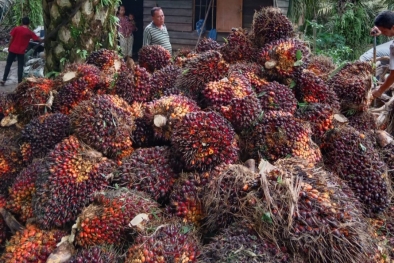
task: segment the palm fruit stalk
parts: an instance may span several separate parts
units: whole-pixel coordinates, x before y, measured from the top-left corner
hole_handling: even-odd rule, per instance
[[[296,110],[297,106],[297,101],[292,90],[288,87],[275,81],[271,82],[266,82],[262,79],[260,83],[255,82],[254,88],[261,105],[262,110],[267,111],[279,111],[288,112],[294,114]]]
[[[140,66],[145,68],[148,72],[152,73],[157,70],[159,70],[167,66],[171,63],[171,56],[170,52],[161,46],[159,45],[146,45],[148,46],[144,46],[139,50],[138,55],[138,61]]]
[[[340,97],[341,109],[344,110],[353,109],[359,111],[364,111],[368,107],[369,99],[369,93],[372,86],[372,67],[369,62],[365,62],[357,61],[359,62],[348,63],[343,66],[337,73],[332,76],[328,82],[328,85],[333,88],[339,99]]]
[[[109,95],[98,95],[87,101],[80,103],[73,111],[70,117],[74,131],[77,137],[87,144],[109,157],[121,159],[123,155],[133,150],[132,147],[131,135],[134,128],[134,119],[131,107],[127,102],[117,96]]]
[[[188,114],[177,123],[173,130],[171,141],[175,153],[179,158],[185,169],[190,170],[197,170],[201,171],[208,170],[221,163],[235,163],[238,159],[238,143],[233,129],[226,119],[214,112],[196,112]]]
[[[308,70],[312,72],[324,81],[328,81],[330,74],[334,71],[336,67],[334,63],[332,58],[322,55],[312,55],[308,64],[307,69]]]
[[[110,248],[106,248],[101,246],[94,246],[88,248],[79,250],[69,261],[66,262],[71,263],[107,263],[111,262],[115,263],[119,263],[121,262],[120,258],[114,250]]]
[[[294,36],[294,30],[291,21],[283,14],[281,9],[277,8],[269,7],[264,7],[254,13],[253,19],[252,30],[254,35],[253,38],[255,42],[258,47],[262,47],[267,44],[278,40],[283,39],[290,38]]]
[[[225,40],[225,44],[220,48],[220,52],[223,54],[223,58],[229,63],[235,63],[238,61],[250,61],[255,59],[255,55],[257,51],[257,49],[254,45],[249,36],[249,33],[245,29],[239,28],[232,28],[232,30],[228,36]]]
[[[90,203],[93,193],[104,189],[109,186],[109,180],[115,167],[115,163],[105,158],[99,153],[86,147],[74,136],[70,136],[57,145],[48,155],[45,160],[46,171],[41,172],[38,177],[36,183],[36,192],[33,198],[33,212],[36,219],[40,226],[46,229],[53,227],[62,227],[75,221],[78,215],[86,205]]]
[[[1,262],[8,263],[20,262],[33,263],[45,263],[50,254],[55,250],[57,244],[61,239],[62,237],[67,235],[67,233],[60,230],[42,230],[35,225],[31,224],[28,224],[25,229],[21,230],[14,235],[12,237],[7,244],[3,253],[0,259]]]
[[[23,142],[21,146],[21,151],[25,162],[30,162],[34,158],[43,158],[48,152],[54,148],[54,146],[68,136],[71,132],[71,128],[70,121],[68,116],[61,113],[49,113],[33,119],[26,125],[22,131],[21,141]]]
[[[197,258],[199,254],[200,245],[195,231],[193,227],[176,221],[171,221],[164,224],[156,226],[145,234],[141,234],[136,237],[135,242],[128,250],[125,263],[136,263],[143,262],[147,263],[164,262],[182,263],[183,262],[197,262]]]
[[[223,60],[222,55],[217,51],[207,51],[187,61],[183,68],[181,75],[179,75],[176,81],[176,87],[192,98],[194,99],[198,97],[200,93],[207,83],[211,81],[217,81],[223,78],[228,71],[228,67],[227,63]]]
[[[104,192],[96,192],[94,196],[94,202],[83,210],[81,214],[77,225],[76,244],[84,248],[101,245],[109,245],[120,246],[124,245],[129,234],[134,234],[139,231],[132,228],[131,222],[138,214],[145,214],[148,222],[153,224],[160,213],[159,205],[145,194],[135,191],[130,191],[123,188],[118,190],[111,190]],[[137,226],[141,232],[144,227],[143,223]]]
[[[255,222],[257,232],[262,235],[285,245],[291,253],[303,255],[305,262],[327,262],[328,258],[332,262],[368,262],[375,253],[377,248],[366,220],[363,216],[362,207],[346,184],[333,174],[327,172],[320,168],[312,167],[304,160],[289,158],[280,160],[268,169],[269,165],[262,165],[260,170],[262,186],[256,193],[256,199],[252,209],[245,211],[244,217]]]
[[[354,192],[356,196],[365,206],[366,212],[371,213],[377,213],[381,212],[387,208],[390,201],[389,196],[391,189],[387,182],[387,177],[385,164],[381,159],[378,152],[374,147],[372,141],[362,133],[349,126],[340,128],[336,128],[327,132],[323,139],[322,143],[320,147],[322,151],[326,167],[339,175],[349,186]]]
[[[244,149],[243,149],[249,156],[249,158],[257,159],[261,158],[272,161],[291,156],[304,158],[313,164],[321,160],[321,156],[320,151],[316,144],[311,139],[312,132],[309,124],[306,122],[295,118],[292,114],[280,111],[273,111],[269,112],[266,112],[259,122],[249,130],[250,131],[242,135],[245,142]]]
[[[196,52],[199,53],[203,53],[211,50],[215,51],[219,51],[221,47],[221,45],[216,41],[210,38],[203,37],[198,43],[196,48]]]
[[[147,102],[151,100],[153,95],[152,91],[151,82],[151,74],[144,68],[137,65],[133,68],[133,72],[129,71],[124,71],[119,74],[115,83],[115,90],[116,94],[130,104],[134,102]]]
[[[124,158],[121,165],[118,170],[116,181],[119,185],[132,189],[148,193],[152,198],[160,202],[166,201],[176,179],[178,177],[173,168],[172,164],[170,148],[166,146],[158,147],[136,149],[131,156]]]
[[[313,72],[308,70],[304,70],[301,75],[296,81],[297,83],[295,87],[295,91],[296,97],[300,102],[313,103],[319,103],[328,104],[336,111],[340,109],[339,99],[337,95],[332,88],[328,85],[320,78]]]
[[[151,83],[152,94],[154,98],[159,98],[163,96],[165,91],[174,88],[176,79],[182,72],[181,68],[175,65],[169,65],[157,71],[156,71],[152,74]]]
[[[306,66],[309,60],[310,52],[309,47],[308,49],[307,44],[299,40],[290,38],[291,39],[280,39],[264,46],[258,53],[258,63],[265,68],[265,71],[267,75],[271,80],[282,81],[289,78],[292,79],[298,79],[302,71]]]

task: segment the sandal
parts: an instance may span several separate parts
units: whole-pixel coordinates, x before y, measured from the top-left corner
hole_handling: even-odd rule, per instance
[[[5,81],[0,81],[0,85],[3,86],[5,85]]]

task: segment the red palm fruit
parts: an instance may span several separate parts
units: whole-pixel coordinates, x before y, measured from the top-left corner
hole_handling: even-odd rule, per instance
[[[33,263],[44,263],[52,252],[56,249],[56,245],[60,241],[62,237],[67,235],[67,233],[63,231],[59,230],[48,230],[50,231],[43,230],[32,224],[28,224],[25,228],[17,232],[10,240],[7,244],[3,253],[0,259],[1,262],[8,263],[20,262]]]
[[[288,112],[292,114],[296,111],[297,105],[297,101],[291,89],[285,85],[277,83],[276,81],[272,82],[265,82],[263,79],[260,83],[256,83],[254,87],[261,106],[262,110],[267,111],[279,111]]]
[[[214,112],[194,112],[188,114],[178,122],[173,131],[171,141],[175,153],[183,164],[185,169],[202,171],[207,170],[221,163],[235,163],[238,159],[238,143],[233,129],[226,119]]]
[[[376,121],[374,115],[370,112],[367,111],[363,112],[356,112],[351,110],[344,113],[345,117],[346,116],[348,120],[348,124],[353,127],[357,130],[361,132],[365,132],[368,133],[374,130],[377,130],[377,126]]]
[[[69,261],[66,262],[71,263],[110,263],[108,262],[115,263],[119,263],[121,262],[120,258],[114,250],[110,248],[108,248],[97,246],[93,246],[95,247],[91,247],[84,249],[79,250]]]
[[[166,140],[164,141],[169,141],[171,137],[174,125],[187,114],[191,112],[195,112],[200,110],[200,108],[195,101],[183,96],[175,95],[170,96],[166,96],[159,99],[151,102],[147,104],[146,109],[146,118],[148,119],[148,123],[153,127],[155,136],[156,138]]]
[[[175,87],[175,83],[176,79],[181,73],[182,72],[181,68],[175,65],[169,65],[157,71],[156,71],[152,74],[152,78],[151,83],[152,93],[154,98],[159,98],[163,96],[164,96],[164,92]]]
[[[203,53],[210,50],[219,51],[221,47],[221,45],[216,41],[210,38],[203,37],[199,42],[197,45],[196,50],[197,53]]]
[[[148,72],[152,73],[157,70],[159,70],[165,67],[171,63],[171,56],[170,52],[161,46],[159,45],[146,45],[148,46],[144,46],[139,50],[138,55],[138,61],[140,66],[145,68]]]
[[[123,188],[119,190],[111,190],[104,192],[96,192],[94,196],[94,202],[83,210],[79,217],[79,221],[77,226],[76,243],[83,248],[100,245],[112,245],[119,246],[123,245],[129,234],[137,231],[131,221],[138,215],[145,214],[149,223],[155,222],[161,212],[157,203],[141,192],[127,190]],[[135,226],[141,230],[144,228],[143,223]]]
[[[75,221],[78,215],[87,204],[92,200],[92,196],[94,192],[102,190],[109,186],[109,179],[115,167],[115,163],[105,158],[99,153],[84,146],[75,136],[70,136],[57,145],[48,155],[45,160],[46,171],[39,174],[36,183],[36,193],[33,198],[34,215],[41,226],[46,229],[53,227],[62,227]]]
[[[158,201],[162,201],[167,199],[177,176],[172,167],[170,150],[166,145],[161,147],[143,148],[138,149],[130,156],[122,160],[122,164],[119,168],[118,173],[118,184],[129,188],[148,193],[152,198]]]
[[[23,159],[18,147],[13,143],[13,138],[6,137],[0,139],[0,179],[1,183],[0,186],[0,195],[8,195],[8,188],[12,183],[18,173],[22,170],[23,166]]]
[[[262,81],[263,82],[265,83],[268,81],[263,81],[262,77],[264,73],[263,71],[263,67],[260,65],[256,63],[250,62],[236,62],[238,63],[232,64],[230,66],[228,71],[230,75],[232,73],[237,73],[241,74],[248,79],[252,86],[253,87],[255,87],[255,85],[260,85]]]
[[[73,111],[70,117],[74,131],[77,137],[90,146],[101,152],[105,155],[114,158],[120,158],[123,154],[125,152],[132,150],[132,146],[131,135],[134,128],[134,119],[131,106],[125,101],[117,96],[109,95],[98,95],[89,100],[81,102]]]
[[[103,71],[107,73],[113,72],[117,72],[121,69],[122,65],[121,60],[122,60],[119,56],[116,51],[113,50],[101,49],[91,53],[87,58],[86,61],[87,64],[91,64],[95,66],[101,71]]]
[[[198,55],[197,53],[192,51],[188,49],[181,49],[174,57],[174,64],[179,67],[181,68],[190,60]]]
[[[0,115],[2,115],[4,117],[8,116],[10,114],[15,114],[15,95],[13,94],[9,94],[2,92],[0,94]]]
[[[334,63],[332,58],[322,55],[312,55],[310,59],[307,69],[308,70],[314,73],[316,76],[320,77],[323,81],[327,81],[329,77],[330,73],[334,71],[336,67]]]
[[[224,45],[220,48],[220,52],[223,54],[223,58],[229,63],[234,63],[238,61],[250,61],[255,59],[255,55],[257,51],[257,49],[252,42],[248,32],[241,28],[232,28],[232,30],[226,39]]]
[[[4,244],[8,236],[7,234],[8,231],[7,226],[1,215],[0,217],[0,248],[3,248],[3,244]],[[4,195],[0,195],[0,208],[4,208],[6,205],[7,200]]]

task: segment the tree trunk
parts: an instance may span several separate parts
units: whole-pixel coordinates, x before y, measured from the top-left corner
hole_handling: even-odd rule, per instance
[[[55,71],[60,72],[66,63],[81,62],[86,58],[86,55],[101,48],[112,49],[116,49],[116,26],[117,20],[115,16],[118,0],[43,0],[44,22],[46,32],[45,43],[45,53],[46,57],[45,72],[47,73]]]

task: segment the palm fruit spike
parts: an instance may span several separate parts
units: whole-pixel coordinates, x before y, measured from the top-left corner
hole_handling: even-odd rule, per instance
[[[254,93],[249,81],[245,77],[238,73],[231,73],[226,77],[218,81],[209,82],[206,86],[202,91],[203,98],[205,103],[209,106],[218,107],[228,105],[230,101],[234,98],[243,98],[250,95]]]
[[[321,156],[320,152],[311,139],[312,132],[308,123],[295,118],[292,114],[280,111],[273,111],[271,112],[266,112],[259,122],[247,133],[243,135],[245,140],[245,148],[249,152],[250,158],[258,159],[262,158],[268,160],[273,161],[290,156],[303,158],[312,163],[320,162]]]
[[[238,61],[249,61],[255,59],[254,55],[256,54],[257,50],[250,38],[247,31],[241,28],[232,28],[232,30],[228,36],[226,40],[224,45],[220,48],[220,52],[223,54],[223,58],[229,63],[234,63]]]
[[[53,230],[47,231],[39,229],[38,227],[32,224],[28,224],[25,229],[21,230],[14,235],[12,237],[5,247],[5,250],[0,259],[1,262],[8,263],[18,262],[35,263],[44,263],[52,252],[56,249],[56,244],[60,241],[62,237],[67,235],[67,233],[63,231],[59,230]]]
[[[173,131],[172,135],[171,142],[176,154],[180,159],[186,169],[197,170],[202,171],[207,170],[221,163],[235,163],[238,159],[238,143],[233,129],[226,119],[214,112],[196,112],[188,114],[178,122]]]
[[[345,64],[334,76],[332,76],[328,82],[328,85],[333,88],[335,92],[340,100],[342,110],[353,109],[363,111],[368,107],[369,100],[368,99],[368,94],[372,86],[372,67],[369,62],[365,62],[357,61],[357,62]]]
[[[218,81],[224,77],[228,70],[228,66],[226,62],[222,59],[222,55],[217,51],[207,51],[189,60],[184,66],[182,73],[178,77],[176,81],[176,87],[186,93],[193,98],[197,98],[202,90],[208,82],[213,81]]]
[[[94,195],[94,202],[82,211],[77,226],[76,243],[83,248],[100,245],[112,245],[119,246],[123,245],[129,233],[133,232],[134,228],[130,228],[133,219],[138,215],[145,214],[148,221],[153,224],[160,215],[159,205],[143,193],[122,188],[118,190],[111,190],[104,192],[96,192]],[[143,224],[136,225],[140,230],[144,228]]]
[[[368,133],[374,130],[377,130],[377,126],[376,121],[374,115],[370,112],[367,111],[363,112],[357,112],[353,110],[349,110],[343,113],[346,116],[348,120],[348,124],[353,127],[357,130],[361,132],[365,132]]]
[[[155,135],[156,138],[166,140],[164,141],[169,141],[171,137],[173,128],[177,121],[184,117],[187,113],[193,112],[200,111],[200,107],[198,106],[196,102],[186,97],[177,95],[173,95],[171,96],[166,96],[159,99],[151,102],[147,104],[146,111],[146,115],[148,119],[150,124],[153,126]]]
[[[36,191],[36,186],[35,182],[39,174],[44,171],[44,164],[42,160],[37,160],[31,164],[19,173],[12,185],[9,189],[9,195],[7,203],[5,208],[18,217],[19,221],[26,222],[29,218],[33,218],[32,199]]]
[[[263,115],[262,109],[260,103],[255,94],[254,94],[241,98],[233,98],[227,106],[221,106],[219,111],[226,119],[230,121],[235,131],[240,133],[245,130],[249,129],[254,123],[258,121],[259,116]]]
[[[17,146],[12,143],[13,138],[6,137],[0,139],[0,182],[1,180],[0,189],[0,195],[8,196],[8,188],[14,180],[16,175],[22,170],[23,166],[23,160],[20,152]]]
[[[13,94],[9,94],[2,92],[0,92],[0,115],[2,116],[1,118],[8,116],[10,114],[15,114],[15,95]]]
[[[297,101],[291,89],[285,85],[277,83],[276,81],[272,82],[265,82],[263,79],[260,83],[255,83],[254,88],[261,105],[262,110],[267,111],[277,111],[279,110],[284,112],[288,112],[292,114],[296,111],[297,105]]]
[[[307,69],[308,70],[312,72],[319,77],[324,81],[327,81],[329,77],[329,74],[334,71],[336,67],[334,63],[332,58],[322,55],[312,55],[310,59]]]
[[[333,128],[333,120],[334,114],[333,110],[331,106],[327,104],[315,103],[309,104],[301,104],[296,113],[295,112],[295,117],[308,122],[311,124],[312,131],[313,135],[312,137],[315,142],[319,141],[325,133],[329,130]]]
[[[189,173],[183,174],[176,182],[172,191],[170,195],[170,199],[169,204],[165,210],[170,214],[174,214],[179,217],[185,222],[193,223],[195,225],[199,225],[204,217],[201,199],[203,198],[204,189],[208,182],[210,176],[210,172],[204,172],[202,173]]]
[[[105,155],[110,157],[117,158],[121,157],[123,153],[132,150],[132,146],[131,135],[134,128],[134,119],[131,107],[122,99],[116,96],[108,95],[98,95],[87,101],[80,103],[73,111],[71,115],[72,124],[75,133],[77,137],[90,146],[101,152]]]
[[[94,192],[102,190],[109,186],[108,178],[109,179],[115,167],[115,163],[101,156],[101,154],[82,145],[75,136],[70,136],[57,145],[48,155],[45,160],[46,170],[39,174],[36,183],[36,193],[33,198],[33,212],[40,226],[46,229],[53,227],[61,227],[67,224],[75,221],[78,215],[82,210],[91,200]]]
[[[260,171],[261,176],[260,181],[265,182],[256,193],[256,199],[252,209],[244,214],[244,218],[248,218],[256,223],[256,229],[259,234],[270,237],[275,240],[279,240],[284,243],[290,252],[303,254],[305,262],[327,262],[327,258],[332,262],[347,262],[351,263],[368,262],[375,252],[376,246],[369,227],[363,215],[362,207],[346,184],[333,174],[316,167],[312,167],[304,160],[292,158],[286,158],[274,163],[274,167]],[[267,167],[270,165],[261,165]]]
[[[145,68],[148,72],[152,73],[157,70],[159,70],[163,68],[171,63],[171,56],[170,52],[161,46],[159,45],[146,45],[148,46],[144,46],[139,50],[138,55],[138,61],[140,66]]]
[[[202,262],[207,263],[226,263],[229,258],[231,258],[232,262],[252,262],[289,263],[294,263],[299,262],[292,260],[290,255],[285,250],[285,248],[279,248],[274,242],[262,237],[253,229],[253,225],[247,222],[243,222],[239,223],[235,223],[220,232],[217,236],[213,237],[213,241],[202,247],[201,254],[198,259]]]
[[[365,206],[366,212],[378,213],[386,209],[389,203],[388,197],[389,187],[386,182],[387,178],[385,171],[385,164],[380,158],[378,151],[374,147],[371,141],[363,134],[348,125],[348,127],[336,128],[326,133],[320,146],[323,154],[323,159],[326,166],[341,177],[355,193],[357,197]]]
[[[197,53],[203,53],[210,50],[219,51],[221,47],[221,45],[216,41],[210,38],[207,38],[205,37],[201,39],[197,45],[196,50]]]
[[[336,94],[329,85],[328,86],[325,82],[312,72],[308,70],[304,70],[301,75],[298,79],[295,87],[295,91],[296,97],[299,101],[309,103],[321,103],[330,105],[334,110],[338,111],[340,107],[338,96]]]
[[[0,249],[2,248],[7,238],[7,227],[5,222],[2,216],[0,216]],[[4,195],[0,195],[0,208],[4,208],[6,205],[7,200]]]
[[[70,134],[71,124],[68,116],[60,113],[50,113],[38,117],[31,120],[29,124],[25,126],[22,131],[22,135],[21,139],[24,142],[21,147],[23,157],[26,162],[30,162],[34,158],[43,158],[55,145],[61,141]]]
[[[129,188],[148,193],[152,198],[158,201],[165,201],[168,196],[177,177],[177,175],[174,171],[171,164],[171,153],[169,147],[165,146],[160,147],[144,148],[137,149],[131,156],[124,158],[118,172],[118,184]]]
[[[143,262],[147,263],[164,262],[168,262],[179,263],[188,262],[190,263],[197,262],[197,257],[199,254],[199,249],[200,245],[196,236],[196,232],[193,227],[176,221],[174,221],[155,227],[145,235],[139,234],[135,240],[135,242],[128,250],[125,263],[136,263]]]
[[[107,263],[111,262],[115,263],[119,263],[121,262],[119,257],[116,252],[112,249],[98,246],[88,248],[79,250],[76,255],[72,256],[72,258],[68,261],[66,262],[71,263]]]
[[[155,98],[159,98],[163,96],[165,91],[174,87],[175,85],[176,78],[180,75],[182,71],[180,67],[173,65],[169,65],[159,70],[154,72],[152,75],[151,85],[153,97]]]
[[[48,104],[47,108],[47,102],[50,102],[51,92],[53,88],[53,81],[49,79],[39,78],[27,78],[24,82],[20,83],[17,88],[15,97],[16,101],[15,105],[16,111],[22,118],[28,120],[33,117],[35,117],[44,113],[52,107]]]
[[[258,55],[258,63],[263,66],[264,66],[266,74],[273,80],[282,80],[288,78],[292,78],[297,79],[301,73],[308,61],[310,55],[310,51],[305,42],[295,39],[280,39],[264,46],[259,52]]]
[[[144,68],[136,65],[134,69],[134,73],[128,71],[124,71],[120,73],[117,79],[115,84],[116,94],[130,104],[134,102],[145,102],[150,101],[153,95],[152,93],[151,80],[151,74]]]
[[[254,35],[254,40],[257,45],[261,47],[271,42],[276,41],[280,39],[290,38],[294,36],[294,30],[291,21],[283,14],[281,9],[277,8],[269,7],[265,7],[260,10],[255,12],[253,18],[252,30]]]

